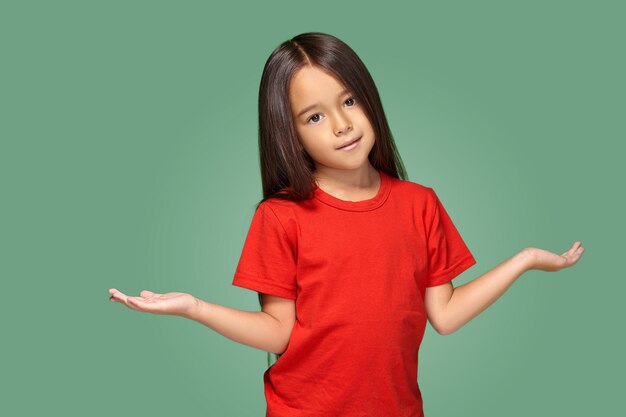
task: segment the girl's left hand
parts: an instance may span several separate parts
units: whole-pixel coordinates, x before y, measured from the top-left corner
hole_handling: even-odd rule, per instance
[[[584,251],[580,241],[576,241],[569,250],[560,255],[541,249],[532,247],[526,248],[530,255],[531,260],[530,269],[534,269],[546,271],[557,271],[564,268],[569,267],[577,263]]]

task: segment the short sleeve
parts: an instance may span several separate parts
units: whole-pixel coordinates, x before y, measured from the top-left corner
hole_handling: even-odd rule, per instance
[[[449,216],[440,200],[433,189],[429,189],[432,195],[428,201],[430,206],[428,211],[433,214],[427,234],[428,270],[428,277],[426,286],[429,287],[440,285],[452,280],[470,267],[477,263]]]
[[[273,210],[267,203],[263,202],[257,208],[253,216],[244,244],[232,283],[234,285],[252,290],[295,300],[296,296],[296,267],[294,246],[281,223]]]

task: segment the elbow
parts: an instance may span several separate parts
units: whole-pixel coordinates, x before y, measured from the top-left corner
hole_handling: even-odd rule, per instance
[[[436,331],[441,335],[448,335],[454,333],[455,330],[450,329],[446,328],[441,328]]]
[[[431,325],[436,332],[441,335],[446,335],[451,333],[451,331],[450,327],[446,325],[445,321],[440,318],[434,319],[433,317],[429,317],[429,321]]]
[[[439,334],[444,335],[449,335],[456,332],[458,329],[459,331],[460,326],[455,326],[447,325],[442,327],[441,327],[437,330]]]
[[[272,353],[274,353],[278,355],[282,354],[287,350],[291,338],[291,334],[292,332],[290,328],[289,332],[280,339],[281,341],[276,348],[272,350]]]
[[[433,326],[433,327],[437,333],[441,335],[445,335],[450,334],[449,329],[445,327],[443,327],[439,325],[440,326]]]
[[[441,323],[430,323],[434,326],[433,327],[438,334],[443,335],[448,335],[453,333],[457,331],[458,329],[446,323],[439,322]]]
[[[288,343],[281,343],[281,344],[276,347],[277,348],[272,349],[271,353],[273,353],[277,355],[279,355],[283,354],[286,350],[288,346]]]

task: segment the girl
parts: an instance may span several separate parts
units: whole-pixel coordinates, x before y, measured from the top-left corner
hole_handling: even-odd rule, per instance
[[[201,300],[189,294],[141,292],[139,296],[129,296],[110,288],[110,299],[138,311],[182,316],[200,322],[232,340],[279,355],[277,361],[263,373],[268,416],[423,417],[421,393],[417,381],[418,351],[428,320],[437,332],[447,335],[457,330],[497,300],[521,274],[531,269],[554,271],[576,264],[584,250],[579,241],[561,255],[529,246],[475,280],[455,288],[450,281],[476,263],[433,189],[407,180],[373,79],[355,52],[338,38],[322,33],[305,33],[281,44],[270,56],[263,71],[259,97],[259,141],[263,199],[256,207],[232,283],[258,292],[262,311],[241,311]]]

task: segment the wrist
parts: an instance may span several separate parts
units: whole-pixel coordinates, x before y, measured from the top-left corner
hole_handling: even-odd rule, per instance
[[[521,260],[522,265],[523,264],[525,271],[528,271],[534,269],[535,265],[535,255],[534,251],[532,247],[527,247],[522,250],[522,251],[518,253],[518,256]]]
[[[184,314],[182,314],[183,316],[184,317],[189,319],[196,320],[202,307],[203,301],[199,299],[194,296],[190,296],[192,297],[192,301],[190,304],[190,306]]]

